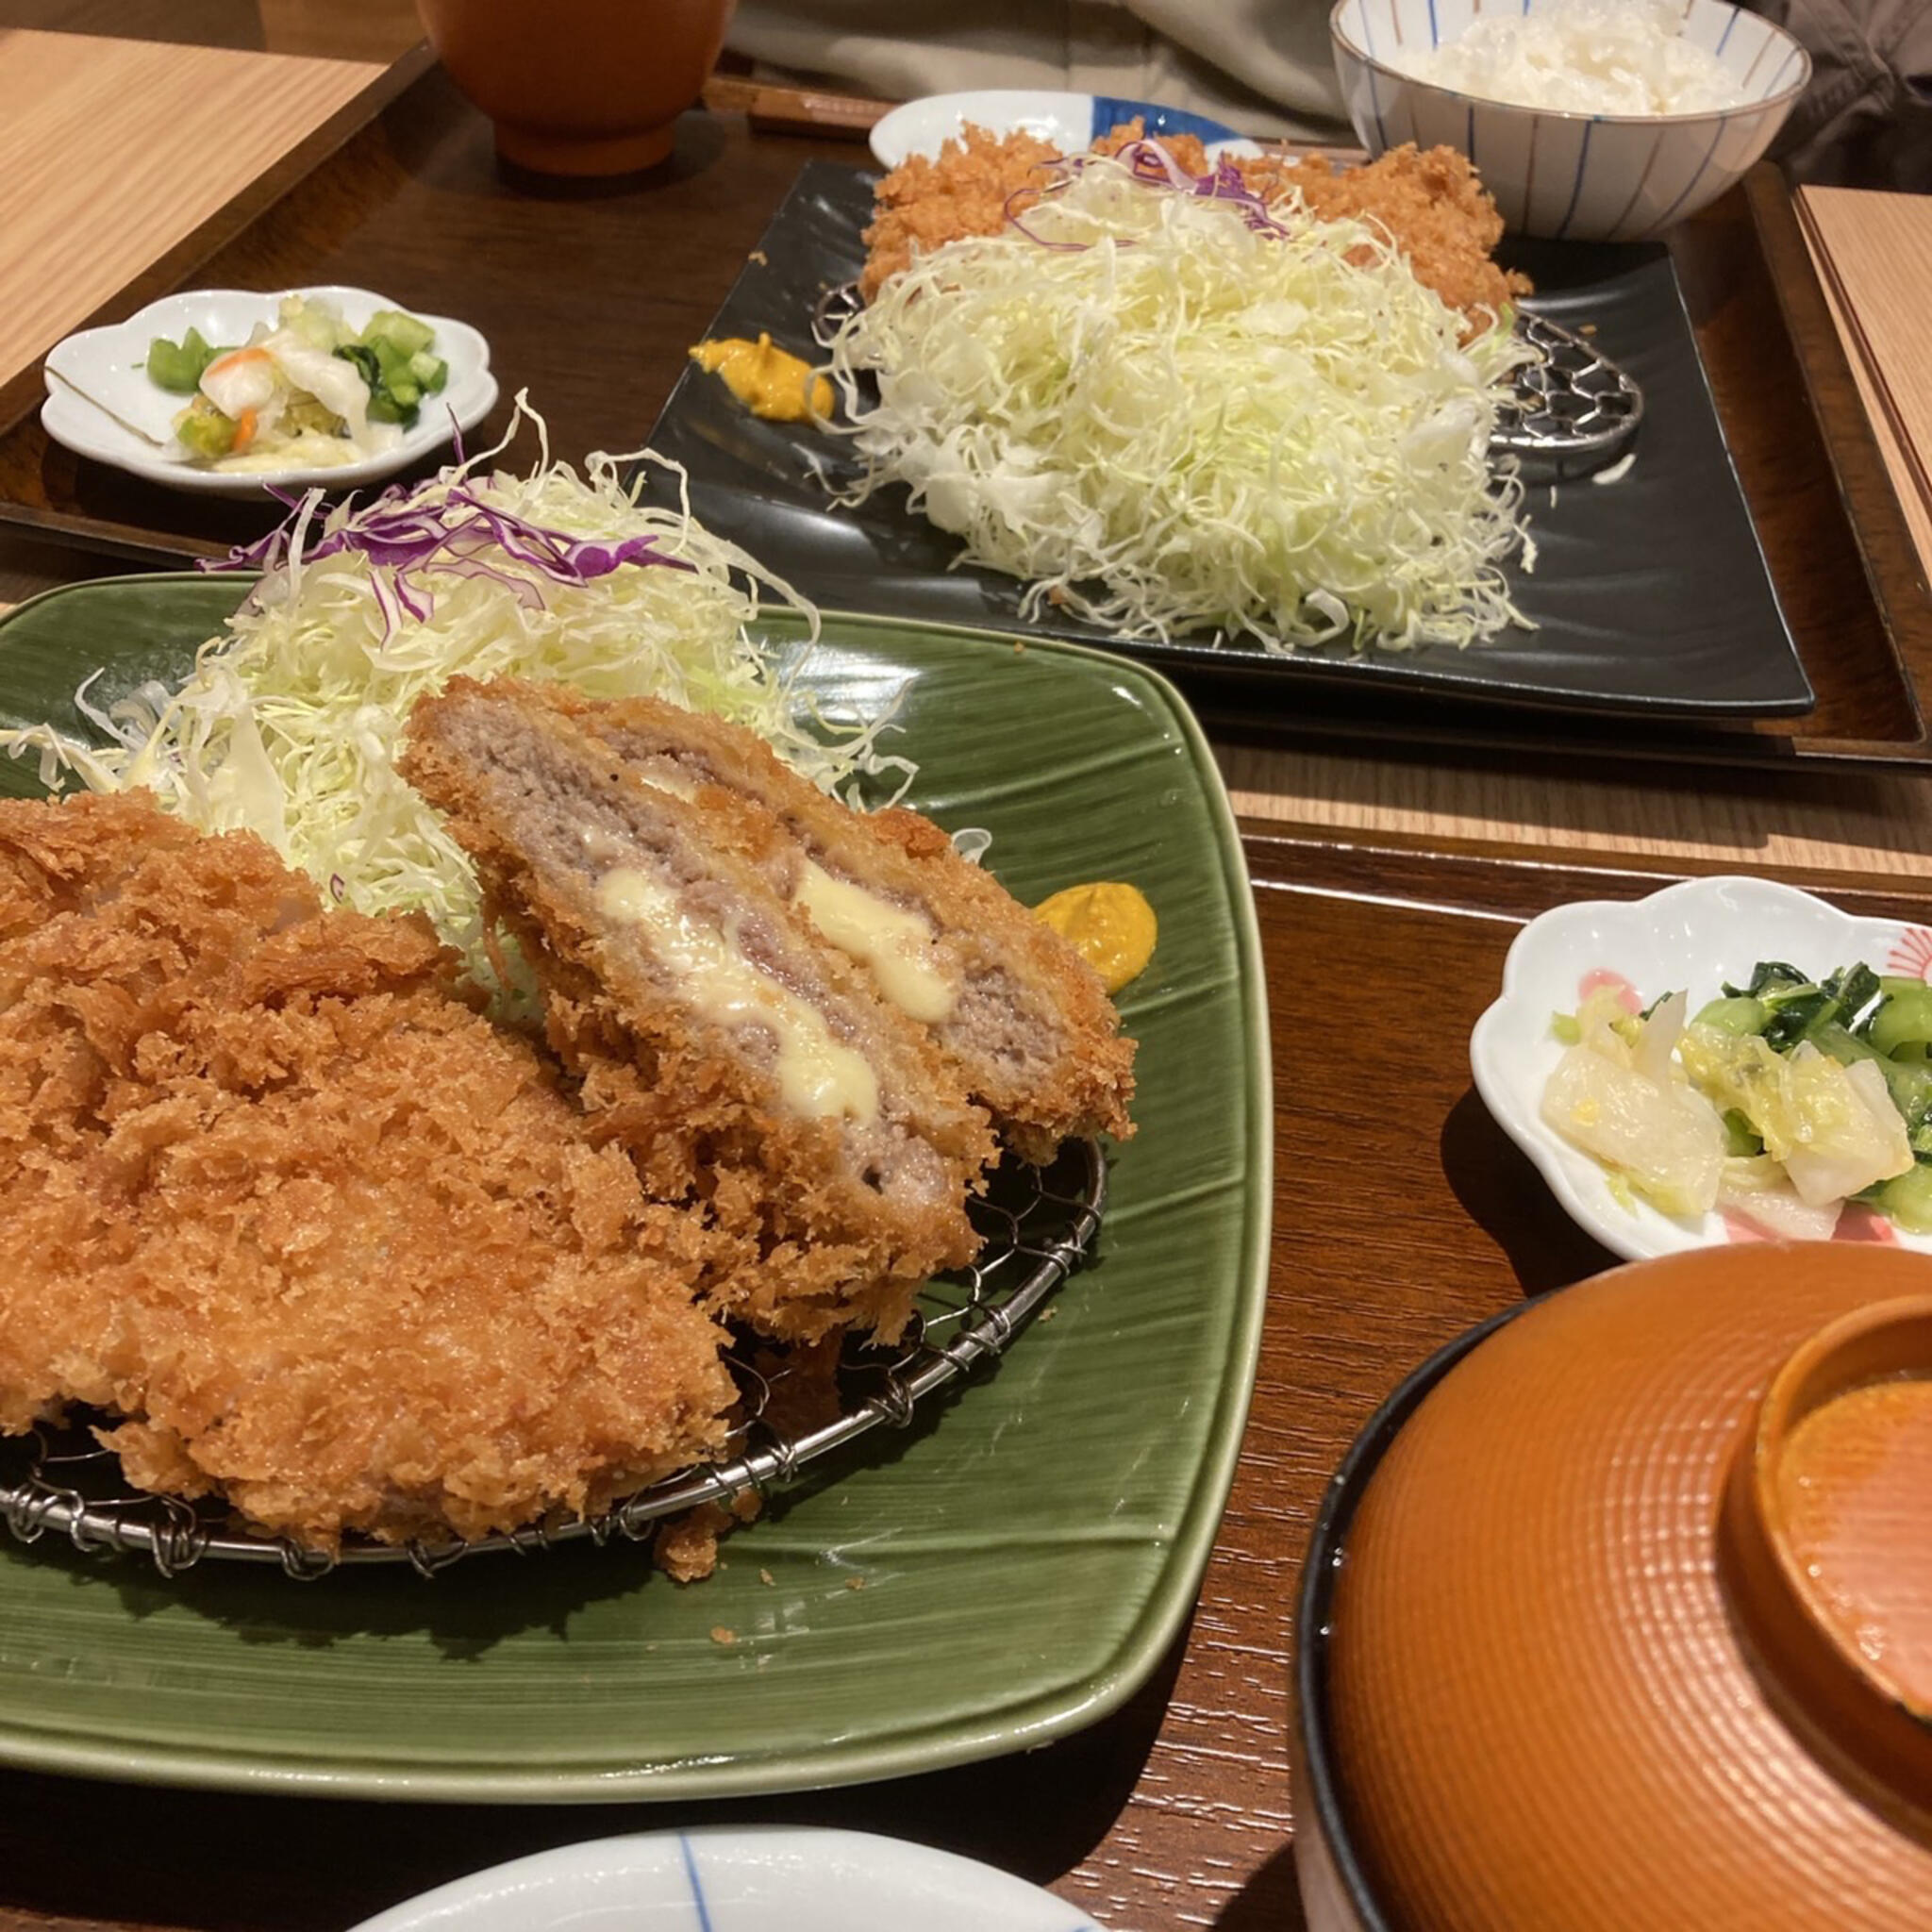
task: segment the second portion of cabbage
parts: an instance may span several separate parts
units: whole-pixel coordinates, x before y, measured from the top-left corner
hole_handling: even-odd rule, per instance
[[[931,521],[963,538],[969,559],[1029,580],[1028,615],[1049,601],[1141,640],[1208,629],[1280,649],[1341,639],[1357,647],[1472,642],[1516,619],[1499,564],[1521,541],[1520,486],[1490,461],[1499,380],[1530,354],[1502,326],[1463,342],[1464,319],[1419,283],[1384,235],[1357,222],[1317,222],[1290,200],[1268,208],[1147,182],[1120,161],[1093,159],[1002,235],[950,242],[894,277],[836,336],[830,358],[869,477],[858,495],[901,482]]]

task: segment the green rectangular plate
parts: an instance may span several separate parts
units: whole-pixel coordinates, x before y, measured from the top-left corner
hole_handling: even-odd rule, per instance
[[[420,1799],[586,1802],[771,1791],[894,1776],[1041,1743],[1107,1715],[1146,1679],[1184,1626],[1215,1536],[1244,1425],[1265,1293],[1270,1201],[1271,1091],[1262,964],[1239,840],[1210,754],[1183,701],[1158,675],[1086,650],[872,618],[828,617],[818,643],[774,625],[805,686],[833,716],[896,696],[919,777],[911,801],[945,824],[991,830],[991,865],[1024,901],[1088,878],[1138,882],[1161,920],[1153,967],[1122,998],[1124,1025],[1140,1041],[1139,1135],[1116,1152],[1100,1253],[999,1363],[901,1434],[882,1432],[824,1465],[724,1545],[724,1567],[705,1585],[677,1588],[632,1544],[477,1556],[425,1582],[405,1568],[342,1570],[315,1584],[212,1561],[169,1582],[143,1557],[83,1557],[52,1536],[27,1547],[0,1533],[0,1762],[131,1780]],[[72,691],[97,666],[97,704],[157,675],[175,682],[238,598],[234,579],[148,577],[59,589],[0,619],[0,721],[77,724]],[[36,791],[33,765],[0,760],[0,787]]]

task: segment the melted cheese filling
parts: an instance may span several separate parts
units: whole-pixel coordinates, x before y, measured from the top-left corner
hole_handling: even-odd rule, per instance
[[[777,1041],[775,1072],[783,1103],[791,1111],[812,1118],[846,1117],[867,1125],[878,1118],[877,1078],[866,1058],[834,1038],[823,1015],[746,958],[727,933],[684,909],[675,893],[637,868],[620,867],[605,874],[595,890],[598,908],[606,917],[648,928],[654,954],[678,974],[685,993],[700,1016],[726,1027],[758,1026]]]
[[[868,967],[882,995],[914,1020],[930,1025],[947,1019],[954,1009],[958,992],[937,962],[930,922],[920,913],[895,907],[851,882],[839,879],[808,860],[793,897],[828,942]]]
[[[648,786],[688,802],[695,801],[697,785],[682,773],[668,759],[653,759],[633,768]]]

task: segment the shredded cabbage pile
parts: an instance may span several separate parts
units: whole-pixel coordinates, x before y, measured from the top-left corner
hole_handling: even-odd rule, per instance
[[[950,242],[894,277],[833,336],[829,360],[866,474],[844,501],[858,503],[890,483],[908,486],[912,508],[965,541],[964,559],[1027,579],[1026,616],[1049,603],[1143,641],[1208,629],[1280,650],[1341,639],[1357,648],[1469,642],[1518,621],[1499,563],[1524,541],[1519,481],[1489,458],[1500,378],[1535,354],[1501,325],[1462,342],[1463,319],[1418,281],[1384,234],[1358,222],[1317,222],[1291,196],[1264,205],[1227,169],[1198,182],[1133,150],[1069,164],[1063,183],[997,236]]]
[[[735,546],[706,532],[688,512],[640,508],[618,480],[626,458],[593,454],[584,475],[550,458],[541,423],[520,400],[511,438],[527,420],[542,444],[532,475],[485,469],[502,448],[358,508],[354,498],[325,513],[321,491],[302,501],[283,532],[229,560],[236,569],[267,565],[257,589],[176,691],[153,682],[104,710],[80,691],[80,708],[111,741],[86,745],[44,726],[0,734],[0,748],[40,755],[42,782],[55,790],[73,777],[96,791],[150,787],[165,807],[207,832],[251,828],[344,903],[363,911],[421,908],[487,985],[477,890],[471,865],[429,807],[394,772],[394,758],[411,703],[458,675],[558,680],[597,696],[649,694],[726,716],[756,730],[828,791],[855,774],[913,769],[874,746],[883,717],[829,749],[808,731],[748,626],[769,601],[801,613],[816,635],[817,613]]]

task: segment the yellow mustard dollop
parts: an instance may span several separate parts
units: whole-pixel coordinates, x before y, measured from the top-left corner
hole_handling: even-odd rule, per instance
[[[1066,938],[1101,976],[1109,994],[1119,991],[1146,969],[1158,940],[1158,920],[1144,894],[1130,884],[1100,882],[1073,886],[1052,895],[1036,908],[1037,916]]]
[[[833,388],[826,376],[814,375],[805,360],[774,346],[768,333],[761,333],[755,343],[739,338],[704,341],[691,348],[690,355],[706,373],[718,375],[753,414],[771,421],[797,422],[830,416],[833,406]]]

